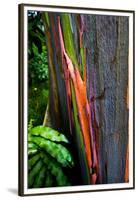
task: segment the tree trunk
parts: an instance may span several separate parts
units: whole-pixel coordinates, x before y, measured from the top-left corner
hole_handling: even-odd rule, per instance
[[[128,17],[102,16],[95,16],[92,21],[93,27],[91,27],[94,36],[91,42],[88,38],[89,30],[88,30],[86,42],[89,46],[89,49],[94,46],[92,57],[94,58],[94,65],[91,65],[91,61],[88,61],[88,71],[92,71],[94,75],[93,74],[94,81],[92,81],[91,73],[88,73],[89,95],[90,100],[93,99],[93,93],[91,88],[94,88],[96,116],[96,120],[98,125],[99,131],[99,183],[114,183],[125,182],[125,169],[126,153],[128,141],[128,116],[127,99],[128,77]],[[85,21],[92,20],[93,19],[88,19]],[[88,16],[87,18],[92,18]]]
[[[120,183],[125,181],[126,156],[128,141],[128,106],[127,102],[128,76],[128,17],[107,16],[72,14],[50,13],[44,13],[43,17],[45,25],[47,44],[49,59],[50,88],[49,111],[51,124],[55,128],[63,131],[73,144],[72,146],[74,155],[78,163],[76,163],[77,167],[78,179],[80,184],[109,183]],[[87,115],[90,108],[90,115],[85,123],[85,125],[90,118],[90,124],[88,121],[89,133],[91,145],[90,144],[92,159],[92,169],[89,168],[89,157],[87,154],[87,147],[85,138],[83,134],[85,132],[82,126],[82,121],[86,120],[79,113],[79,103],[76,98],[78,97],[75,81],[72,77],[71,70],[69,72],[69,66],[66,62],[67,58],[72,64],[75,70],[77,67],[84,86],[86,81],[87,95],[86,93]],[[80,91],[85,91],[83,90],[80,87]]]

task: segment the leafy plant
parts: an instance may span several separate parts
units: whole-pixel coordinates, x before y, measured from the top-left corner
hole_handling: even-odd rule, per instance
[[[41,12],[33,11],[28,11],[28,122],[29,124],[32,119],[32,122],[31,122],[33,126],[37,126],[38,124],[42,124],[43,122],[44,115],[48,100],[49,92],[49,88],[48,90],[49,84],[48,64],[47,61],[47,51],[45,43],[46,39],[45,40],[44,27],[43,22],[41,18]]]
[[[44,27],[43,22],[41,18],[41,12],[33,11],[28,11],[28,40],[29,38],[28,42],[28,46],[29,60],[34,57],[33,45],[34,43],[36,47],[37,46],[39,54],[42,52],[42,46],[46,45],[45,44],[44,29]]]
[[[28,132],[30,132],[33,127],[33,121],[35,120],[31,119],[30,120],[28,124]]]
[[[43,52],[39,53],[38,48],[33,42],[32,46],[32,50],[33,50],[34,57],[29,60],[29,79],[36,82],[46,80],[48,79],[48,71],[47,54],[46,47],[44,46],[42,46],[42,51]]]
[[[31,119],[33,120],[32,124],[34,125],[32,126],[37,126],[38,124],[42,124],[44,116],[47,103],[49,94],[49,90],[46,87],[46,83],[44,83],[46,82],[42,83],[38,85],[36,84],[29,87],[29,91],[28,108],[29,106],[28,113],[28,121],[29,123]]]
[[[70,185],[70,182],[68,177],[65,172],[67,168],[71,169],[74,165],[73,159],[71,154],[65,145],[69,143],[67,139],[64,135],[53,129],[49,127],[42,126],[38,126],[33,128],[29,131],[28,138],[28,175],[29,173],[28,186],[30,188],[58,186],[65,186]]]

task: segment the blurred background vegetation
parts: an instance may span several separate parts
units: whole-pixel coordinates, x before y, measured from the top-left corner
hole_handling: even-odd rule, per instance
[[[43,22],[41,18],[41,14],[40,12],[32,11],[28,11],[28,109],[28,123],[32,123],[33,127],[43,123],[44,116],[48,100],[49,88],[49,76],[48,71],[47,52],[46,45]]]

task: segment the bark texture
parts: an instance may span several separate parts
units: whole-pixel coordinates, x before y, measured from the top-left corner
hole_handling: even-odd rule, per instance
[[[104,16],[85,16],[86,32],[86,36],[85,40],[88,51],[87,58],[87,66],[88,94],[91,104],[95,106],[96,113],[96,117],[98,132],[98,138],[99,170],[99,183],[115,183],[124,182],[125,180],[124,173],[125,175],[125,169],[126,155],[128,140],[128,115],[127,100],[128,78],[128,17]]]
[[[128,17],[90,15],[82,15],[70,14],[70,21],[73,39],[77,61],[81,71],[82,62],[80,48],[82,44],[82,37],[83,39],[83,44],[86,51],[86,72],[87,76],[86,80],[87,86],[87,95],[91,111],[91,121],[95,135],[96,146],[98,158],[98,178],[96,183],[118,183],[125,182],[126,157],[128,141],[128,109],[127,105],[128,77]],[[49,108],[52,122],[55,128],[61,129],[70,136],[69,121],[67,105],[66,91],[63,71],[62,70],[62,60],[59,37],[58,26],[58,18],[62,14],[56,13],[50,13],[48,22],[45,19],[47,43],[49,58],[50,84],[50,99]],[[65,32],[65,27],[64,20],[61,20],[63,32]]]

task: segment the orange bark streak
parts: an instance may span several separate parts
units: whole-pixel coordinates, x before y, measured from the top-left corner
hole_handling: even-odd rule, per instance
[[[92,160],[91,147],[90,132],[89,121],[86,109],[86,107],[88,104],[87,96],[86,91],[86,84],[83,82],[79,72],[77,68],[74,69],[73,65],[67,54],[65,54],[71,78],[72,78],[75,91],[75,93],[77,105],[79,116],[79,118],[83,135],[85,146],[86,154],[88,162],[89,168],[93,167],[92,166]]]
[[[63,69],[65,74],[69,76],[65,77],[66,88],[68,97],[69,98],[71,98],[70,89],[69,82],[70,84],[70,78],[72,79],[74,87],[76,100],[77,105],[78,115],[80,123],[84,141],[86,154],[87,159],[90,172],[89,170],[89,172],[91,177],[91,181],[94,185],[95,184],[97,177],[96,173],[92,174],[91,175],[92,163],[92,151],[91,136],[90,134],[92,130],[91,129],[91,114],[89,105],[87,97],[86,82],[86,63],[84,63],[84,82],[82,79],[79,71],[77,67],[74,67],[71,60],[67,54],[65,50],[63,38],[60,23],[60,18],[58,21],[59,30],[60,44],[61,44],[62,58],[65,61],[67,69]],[[84,58],[86,58],[86,51],[84,51]],[[70,114],[69,102],[68,103],[68,110]],[[68,101],[70,99],[66,100]],[[93,152],[96,153],[96,151]]]
[[[129,155],[128,146],[127,148],[126,161],[125,175],[125,182],[128,182],[129,180]]]

